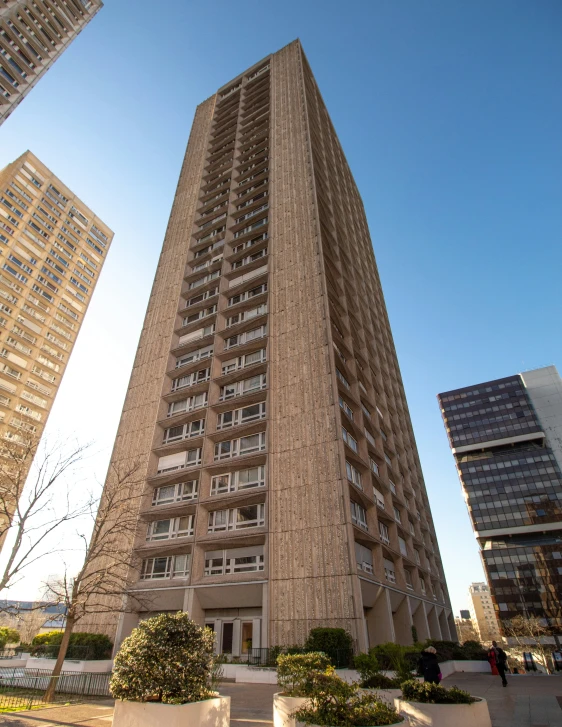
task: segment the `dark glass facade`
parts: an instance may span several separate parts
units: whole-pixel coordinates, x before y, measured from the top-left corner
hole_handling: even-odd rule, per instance
[[[560,465],[548,443],[522,377],[518,375],[440,394],[438,398],[450,443],[454,453],[469,512],[481,549],[481,554],[499,620],[511,618],[519,614],[547,619],[553,626],[562,627],[562,479]]]

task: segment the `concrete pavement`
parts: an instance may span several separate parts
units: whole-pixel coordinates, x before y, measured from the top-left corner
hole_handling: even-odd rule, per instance
[[[514,675],[508,676],[509,685],[506,689],[502,687],[500,678],[481,674],[456,673],[443,681],[445,686],[455,685],[488,700],[493,727],[562,727],[562,676],[542,676]],[[97,700],[88,703],[13,714],[0,715],[0,724],[9,727],[110,727],[112,722],[112,700]],[[224,683],[220,689],[222,694],[231,696],[231,727],[270,727],[272,723],[272,698],[278,687],[273,685]]]

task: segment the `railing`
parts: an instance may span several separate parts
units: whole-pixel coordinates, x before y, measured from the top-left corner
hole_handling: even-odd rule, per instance
[[[52,678],[50,670],[34,670],[19,668],[0,668],[0,711],[20,711],[33,709],[44,705],[44,694]],[[53,702],[58,703],[78,702],[85,696],[91,696],[105,697],[110,696],[109,687],[109,673],[75,673],[63,672],[57,678]]]
[[[247,658],[247,662],[249,666],[276,667],[277,663],[277,659],[280,654],[289,653],[293,654],[310,652],[311,650],[307,649],[276,647],[268,648],[253,648],[248,651]],[[325,652],[330,659],[335,668],[353,668],[354,649],[335,649]]]

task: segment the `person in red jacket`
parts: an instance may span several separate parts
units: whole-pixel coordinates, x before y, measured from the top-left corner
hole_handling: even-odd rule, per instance
[[[507,667],[507,656],[504,650],[497,646],[497,642],[492,640],[492,645],[488,651],[488,660],[492,670],[492,674],[497,674],[501,677],[503,686],[507,687],[506,673]]]

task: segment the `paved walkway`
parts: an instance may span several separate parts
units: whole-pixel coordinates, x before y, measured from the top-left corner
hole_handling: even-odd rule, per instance
[[[488,701],[493,727],[562,727],[562,676],[507,675],[508,687],[502,688],[500,676],[457,673],[443,680],[444,686],[456,685],[474,695],[483,697]]]
[[[562,676],[508,676],[509,684],[507,688],[502,688],[500,678],[487,675],[457,673],[443,681],[445,686],[457,685],[473,694],[488,699],[493,727],[562,727]],[[111,700],[100,700],[84,704],[0,716],[0,724],[9,727],[111,727],[113,710]],[[231,696],[231,727],[270,727],[272,723],[272,696],[279,688],[272,685],[224,683],[220,689],[222,694]]]

